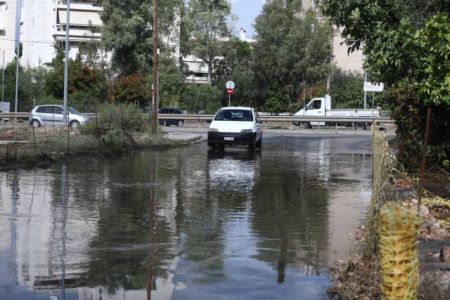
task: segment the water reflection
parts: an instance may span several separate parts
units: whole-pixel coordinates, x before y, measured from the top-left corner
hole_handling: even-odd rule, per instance
[[[252,190],[255,184],[255,181],[258,180],[260,167],[259,166],[261,159],[261,153],[259,152],[239,151],[239,150],[232,149],[226,152],[215,150],[210,150],[207,155],[208,159],[208,163],[207,167],[208,173],[208,179],[210,184],[209,188],[216,189],[221,192],[225,192],[229,191],[234,192],[247,192]]]
[[[277,138],[266,142],[262,153],[250,153],[243,149],[220,152],[208,152],[204,144],[165,151],[140,152],[118,159],[81,159],[57,165],[47,169],[21,170],[0,173],[0,299],[48,299],[52,295],[62,299],[237,299],[291,299],[323,299],[328,282],[326,266],[338,256],[347,252],[351,244],[349,234],[361,221],[370,193],[370,162],[369,141],[361,138],[349,139],[312,138],[296,139]]]

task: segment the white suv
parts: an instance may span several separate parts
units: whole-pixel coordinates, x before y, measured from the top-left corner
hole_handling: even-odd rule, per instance
[[[60,105],[40,105],[35,107],[34,107],[29,116],[29,124],[34,127],[47,126],[64,126],[63,120],[63,116],[64,106]],[[88,120],[88,118],[72,107],[68,107],[68,123],[70,127],[75,128],[84,123]]]
[[[250,149],[261,148],[262,140],[262,130],[261,121],[257,113],[253,108],[247,107],[224,107],[218,111],[210,125],[208,133],[208,146],[215,148],[227,145],[248,145]]]

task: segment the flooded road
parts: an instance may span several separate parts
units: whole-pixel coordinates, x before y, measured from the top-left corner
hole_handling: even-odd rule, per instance
[[[345,256],[353,246],[351,234],[362,222],[371,194],[371,168],[370,139],[366,137],[301,137],[265,137],[262,152],[251,154],[244,148],[232,148],[222,152],[208,152],[206,143],[175,149],[138,152],[119,158],[79,158],[44,169],[16,170],[0,173],[0,299],[310,299],[328,299],[326,289],[329,285],[327,269],[337,258]]]

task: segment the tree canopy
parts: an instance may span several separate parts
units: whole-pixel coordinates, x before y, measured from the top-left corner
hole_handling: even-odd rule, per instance
[[[256,18],[255,29],[257,33],[257,41],[254,47],[254,61],[253,68],[257,87],[260,92],[259,97],[260,101],[267,98],[278,109],[286,109],[293,103],[297,102],[302,89],[319,81],[325,79],[331,68],[332,51],[331,46],[331,29],[329,23],[318,20],[312,11],[303,11],[301,7],[302,0],[273,0],[265,4],[261,14]]]
[[[113,0],[101,0],[100,2],[103,8],[103,12],[101,16],[104,25],[102,29],[102,40],[104,45],[107,50],[112,51],[112,68],[120,75],[127,75],[137,73],[143,74],[148,72],[151,66],[152,50],[152,1],[144,0],[133,0],[129,1]],[[179,9],[183,2],[182,0],[167,0],[160,1],[158,9],[159,13],[158,24],[161,34],[169,34],[169,32],[176,22]]]
[[[392,115],[397,122],[401,155],[400,159],[411,169],[417,166],[417,153],[420,147],[424,125],[424,111],[426,107],[434,107],[434,116],[431,123],[430,154],[435,162],[442,162],[447,165],[450,157],[450,88],[450,0],[406,1],[397,0],[389,1],[328,0],[324,0],[322,4],[323,12],[331,17],[332,21],[343,28],[343,35],[350,51],[362,48],[366,57],[365,68],[373,80],[386,83],[390,88],[387,100],[391,103]]]
[[[188,2],[187,15],[187,20],[184,25],[188,27],[190,53],[201,59],[208,66],[208,81],[211,82],[212,78],[213,64],[215,59],[224,54],[222,50],[223,44],[230,36],[230,31],[228,27],[227,20],[231,12],[231,6],[227,0],[191,0]]]

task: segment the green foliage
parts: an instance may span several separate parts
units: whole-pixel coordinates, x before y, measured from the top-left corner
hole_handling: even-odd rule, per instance
[[[222,94],[221,90],[215,87],[205,84],[191,84],[187,85],[182,95],[182,107],[187,110],[191,112],[197,113],[201,111],[208,113],[215,113],[222,105],[220,101]]]
[[[224,54],[223,49],[223,38],[231,36],[227,24],[227,18],[229,17],[231,10],[230,4],[225,0],[190,0],[188,3],[187,13],[184,25],[186,26],[187,33],[190,37],[189,43],[190,53],[200,58],[208,66],[208,79],[211,83],[213,66],[215,58]]]
[[[432,107],[433,112],[429,154],[433,163],[447,160],[450,154],[448,143],[450,96],[450,22],[448,18],[450,11],[450,0],[412,1],[386,1],[324,0],[322,4],[324,13],[330,15],[334,23],[344,28],[343,33],[350,52],[363,46],[366,57],[365,67],[373,80],[385,82],[392,90],[388,97],[392,108],[392,115],[398,127],[400,151],[400,158],[411,171],[418,166],[417,157],[423,137],[424,130],[425,106]]]
[[[425,97],[425,103],[429,104],[433,103],[437,105],[442,103],[450,108],[450,21],[447,15],[441,14],[437,14],[427,21],[424,28],[416,32],[414,39],[418,49],[419,68],[414,70],[414,74],[417,79],[417,88],[420,94]]]
[[[28,111],[32,109],[34,102],[38,103],[44,93],[42,81],[46,73],[45,69],[41,67],[35,68],[34,69],[21,67],[20,65],[19,70],[18,105],[18,111]],[[13,61],[5,66],[5,81],[4,100],[10,103],[10,111],[14,111],[15,107],[15,93],[16,71],[16,65],[15,61]]]
[[[256,88],[254,82],[254,74],[252,70],[252,66],[253,62],[252,57],[252,48],[249,43],[240,40],[234,37],[232,38],[223,45],[224,49],[224,54],[223,59],[217,60],[215,61],[214,70],[215,84],[218,88],[220,90],[224,91],[226,82],[230,80],[234,81],[236,85],[235,91],[231,98],[231,104],[236,105],[251,106],[256,103]],[[224,102],[228,102],[228,98],[224,95],[222,98]]]
[[[357,108],[362,106],[363,100],[363,85],[364,79],[362,74],[354,72],[345,72],[338,70],[332,75],[332,81],[330,93],[333,101],[333,108]]]
[[[111,88],[110,97],[110,101],[114,102],[123,103],[134,103],[141,107],[145,106],[151,102],[151,85],[148,83],[150,82],[145,76],[138,74],[133,74],[129,75],[126,75],[119,78],[114,82]]]
[[[133,132],[143,132],[147,127],[141,112],[135,105],[129,104],[120,104],[118,105],[104,104],[99,107],[95,118],[91,119],[88,123],[80,127],[80,131],[82,134],[93,135],[106,147],[113,149],[117,152],[124,150],[123,148],[135,144],[133,136]]]
[[[257,42],[254,46],[254,61],[253,68],[258,94],[258,106],[263,106],[269,92],[277,94],[278,99],[285,102],[282,106],[287,107],[298,101],[301,89],[312,85],[326,77],[331,68],[331,58],[330,27],[328,23],[318,21],[313,12],[301,10],[301,1],[274,0],[265,4],[261,15],[256,18],[255,29],[257,33]]]
[[[104,25],[102,28],[102,42],[106,50],[112,50],[112,66],[114,70],[121,75],[128,75],[137,73],[144,74],[149,73],[152,63],[152,11],[152,2],[144,0],[121,1],[113,0],[102,0],[101,3],[103,10],[101,17]],[[159,35],[168,34],[175,22],[176,15],[183,1],[177,0],[166,0],[164,1],[159,1],[158,13]]]
[[[425,123],[426,106],[411,86],[406,87],[405,86],[390,89],[386,96],[390,104],[391,116],[396,120],[397,126],[397,133],[399,137],[397,142],[399,150],[398,157],[399,161],[404,165],[407,170],[413,171],[418,168],[420,161],[421,146],[423,141],[423,130]],[[441,104],[440,106],[432,105],[433,115],[430,126],[429,159],[432,164],[441,164],[445,169],[445,160],[450,159],[450,108]]]
[[[343,108],[341,109],[350,108],[359,108],[363,107],[363,99],[364,95],[363,88],[364,78],[361,73],[353,72],[347,72],[338,70],[333,73],[330,94],[333,100],[333,108]],[[385,107],[384,102],[384,93],[372,93],[368,92],[367,97],[368,107],[372,107],[372,103],[376,109],[377,106]]]
[[[68,84],[69,104],[76,107],[83,111],[89,111],[100,103],[105,101],[107,96],[107,84],[105,76],[100,70],[90,68],[82,63],[80,55],[79,54],[75,60],[69,60],[68,71],[69,71]],[[62,99],[64,95],[64,53],[62,49],[58,47],[57,53],[53,60],[46,65],[49,69],[44,78],[45,93],[55,99]]]
[[[265,111],[273,113],[275,112],[279,112],[286,111],[286,105],[287,101],[285,101],[281,92],[279,91],[273,90],[268,92],[268,96],[264,106],[265,110]]]
[[[151,48],[152,43],[151,40],[152,35],[150,23],[151,17],[151,8],[147,1],[125,1],[103,0],[101,3],[103,8],[103,12],[101,16],[103,22],[102,35],[102,42],[107,50],[113,50],[112,61],[112,66],[115,71],[126,76],[137,72],[144,73],[149,70],[151,63],[151,57],[152,53]]]
[[[179,67],[176,64],[173,58],[166,50],[160,55],[159,66],[159,107],[179,107],[180,105],[181,95],[183,87],[182,83],[184,79],[183,74]]]

